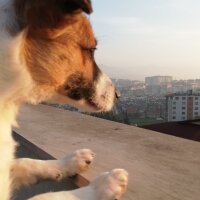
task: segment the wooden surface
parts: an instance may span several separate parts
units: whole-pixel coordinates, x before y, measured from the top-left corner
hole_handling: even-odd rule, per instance
[[[62,158],[67,152],[71,152],[80,148],[91,148],[96,152],[97,156],[92,169],[88,172],[81,175],[89,181],[102,172],[110,170],[114,168],[123,168],[127,169],[130,175],[128,190],[122,200],[200,200],[200,143],[174,137],[135,127],[129,126],[100,119],[43,105],[35,106],[26,106],[21,109],[18,121],[21,129],[15,129],[16,132],[49,154],[56,158]]]

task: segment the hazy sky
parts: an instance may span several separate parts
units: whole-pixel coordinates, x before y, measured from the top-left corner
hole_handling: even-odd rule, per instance
[[[94,12],[90,18],[96,34],[99,43],[96,58],[100,67],[112,77],[117,78],[124,78],[144,80],[144,76],[159,75],[172,75],[175,79],[200,78],[200,0],[92,0],[94,9]]]

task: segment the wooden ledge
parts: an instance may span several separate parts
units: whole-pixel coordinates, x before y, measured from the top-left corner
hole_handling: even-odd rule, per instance
[[[21,110],[18,119],[20,127],[14,129],[20,138],[36,151],[42,150],[38,152],[45,160],[49,156],[53,158],[62,158],[67,153],[82,148],[91,148],[97,155],[91,170],[78,176],[78,185],[82,186],[104,171],[108,171],[114,168],[126,168],[130,175],[129,185],[127,193],[124,195],[123,200],[173,200],[177,199],[186,200],[198,200],[200,196],[200,158],[199,154],[200,150],[200,144],[196,142],[174,137],[135,127],[108,121],[88,116],[43,105],[35,106],[25,105]]]

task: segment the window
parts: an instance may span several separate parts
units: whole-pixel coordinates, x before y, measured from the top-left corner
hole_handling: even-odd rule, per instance
[[[182,120],[185,120],[187,118],[183,117],[182,116]]]
[[[176,109],[176,107],[174,107],[171,109]]]
[[[182,105],[186,105],[186,102],[182,102]]]
[[[198,107],[195,107],[195,110],[198,110]]]
[[[195,105],[199,105],[199,103],[197,102],[195,102]]]
[[[200,97],[195,97],[195,100],[198,100],[199,98]]]
[[[175,97],[175,100],[179,100],[179,97]]]
[[[186,97],[182,97],[182,100],[186,100]]]
[[[176,103],[177,102],[173,101],[173,105],[176,105]]]
[[[198,116],[198,112],[195,112],[194,115],[197,116]]]
[[[185,112],[182,112],[182,115],[185,115]]]
[[[182,107],[182,110],[185,110],[186,108],[187,107]]]
[[[174,117],[173,115],[172,119],[176,119],[175,115]]]

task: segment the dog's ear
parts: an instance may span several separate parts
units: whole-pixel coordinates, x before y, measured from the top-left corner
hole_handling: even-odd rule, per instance
[[[92,13],[93,10],[91,0],[14,0],[15,4],[14,5],[17,18],[20,27],[23,28],[28,25],[32,27],[39,28],[44,27],[42,28],[49,27],[54,27],[59,24],[62,20],[64,16],[69,14],[70,15],[78,12],[82,12],[82,11],[88,14]]]
[[[66,11],[72,12],[77,10],[81,10],[80,9],[86,13],[89,14],[91,14],[93,10],[92,7],[92,5],[91,0],[56,0],[56,2],[61,4],[62,7],[63,5],[63,9],[64,7]]]

